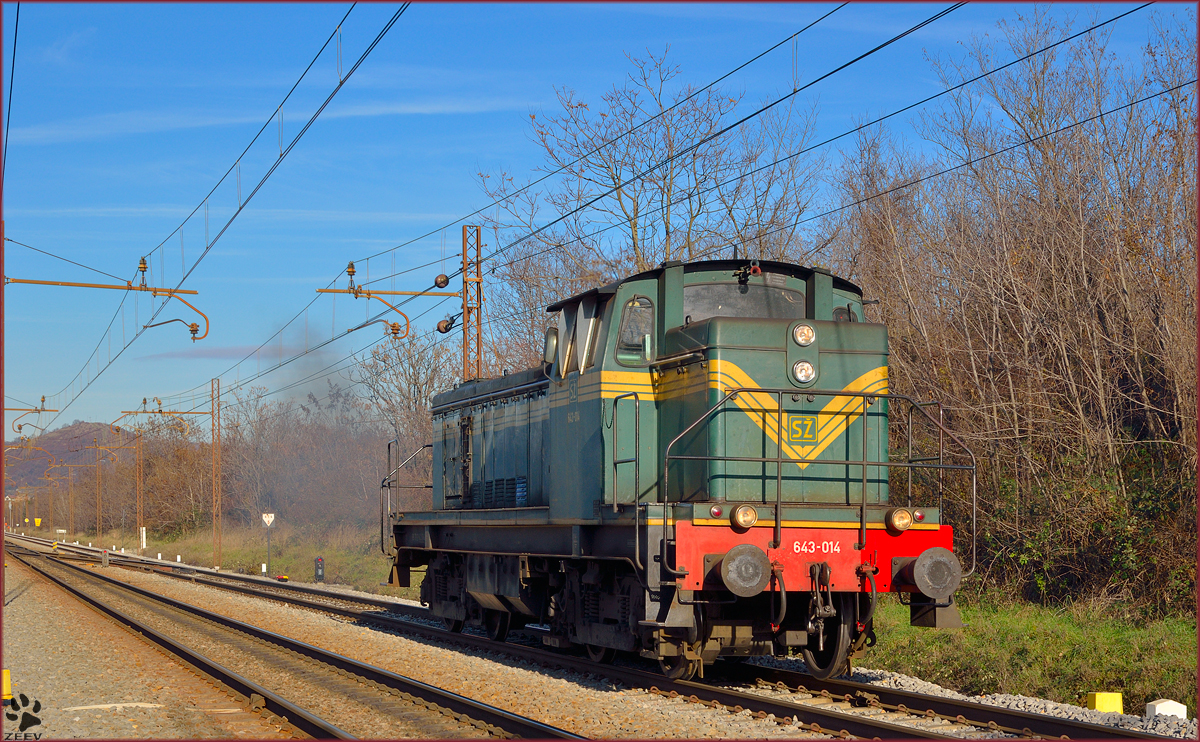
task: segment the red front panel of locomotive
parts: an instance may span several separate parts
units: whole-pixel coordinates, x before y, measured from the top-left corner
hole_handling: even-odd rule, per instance
[[[737,544],[752,544],[762,549],[772,564],[781,568],[788,591],[807,591],[811,589],[810,565],[826,563],[831,567],[831,591],[856,591],[869,589],[856,571],[861,564],[868,563],[878,568],[875,578],[878,592],[891,591],[892,559],[903,557],[916,557],[930,547],[954,548],[952,526],[942,525],[935,528],[913,528],[898,534],[877,528],[867,529],[866,549],[855,549],[859,534],[858,528],[782,527],[780,548],[770,548],[774,533],[771,524],[762,524],[743,530],[726,525],[696,525],[689,521],[679,521],[676,525],[676,566],[687,570],[682,587],[689,590],[724,589],[720,574],[720,558]]]

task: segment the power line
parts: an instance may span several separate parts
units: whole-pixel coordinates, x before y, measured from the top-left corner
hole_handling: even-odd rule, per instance
[[[126,280],[119,277],[101,270],[93,268],[69,259],[29,245],[10,238],[5,237],[4,240],[37,252],[77,266],[114,279],[123,282]]]
[[[314,372],[303,378],[292,382],[262,396],[271,396],[291,389],[301,385],[336,373],[339,369],[325,373],[329,369],[346,362],[365,350],[379,343],[385,337],[370,341],[362,347]],[[282,361],[269,368],[256,373],[253,377],[239,381],[221,392],[221,397],[234,392],[250,383],[291,363],[311,351],[307,351]],[[418,318],[427,314],[448,301],[447,296],[414,318]],[[322,346],[327,345],[334,340],[346,336],[349,330],[325,342]],[[430,337],[435,331],[430,329],[420,337]],[[236,406],[241,403],[228,403],[229,406]],[[197,409],[202,405],[194,405],[191,410]],[[352,382],[351,386],[356,385],[361,382]],[[436,342],[442,342],[444,336]]]
[[[757,116],[827,78],[919,30],[961,7],[966,2],[959,2],[939,12],[817,78],[751,113],[741,119],[706,137],[675,154],[650,166],[634,176],[581,206],[563,214],[547,224],[495,251],[483,259],[488,260],[535,235],[634,181],[652,172],[691,151],[739,126],[746,121]],[[386,250],[368,257],[366,260],[390,252]],[[398,304],[402,306],[416,297],[410,297]],[[371,319],[378,319],[388,312],[383,311]],[[337,338],[332,338],[321,346],[322,347]],[[461,273],[461,269],[452,274],[457,275]],[[806,29],[818,22],[813,21]],[[826,14],[822,19],[830,15]],[[434,234],[437,230],[428,234]]]
[[[709,89],[788,42],[793,40],[803,33],[827,18],[848,4],[844,2],[822,15],[799,30],[718,78],[704,87],[697,90],[676,103],[615,137],[599,145],[570,163],[562,166],[523,187],[509,196],[511,198],[574,165],[591,155],[621,140],[696,97],[696,96]],[[481,213],[487,209],[500,203],[499,199],[458,219],[418,237],[414,238],[392,248],[359,259],[359,262],[368,261],[373,258],[398,250]],[[245,361],[252,355],[262,349],[301,315],[306,310],[312,306],[316,299],[315,297],[277,332],[273,334],[257,348],[228,369],[218,376],[224,376]],[[440,259],[418,267],[368,281],[362,285],[366,285],[398,276],[440,262]],[[343,271],[325,287],[329,288],[342,275]],[[200,388],[200,385],[180,393],[187,394]],[[329,341],[307,352],[323,347],[337,338],[331,338]],[[406,304],[412,299],[405,299],[400,305]]]
[[[798,221],[797,224],[813,221],[865,203],[975,164],[1016,149],[1068,131],[1075,128],[1183,88],[1196,82],[1195,78],[1188,81],[1097,114],[1088,118],[1066,125],[1055,130],[1035,137],[1031,137],[994,152],[980,156],[934,173],[917,178],[877,193]],[[763,236],[781,231],[785,228],[780,228],[763,233]],[[729,246],[734,243],[727,243],[709,252]]]
[[[235,370],[239,366],[268,345],[294,322],[321,297],[319,293],[280,328],[257,347],[224,371],[217,375],[217,378],[221,378]],[[413,267],[381,278],[365,282],[360,285],[366,285],[377,281],[395,277],[426,268],[440,262],[440,259],[422,265]],[[294,360],[308,353],[324,347],[335,340],[344,337],[346,333],[343,333],[292,357],[288,360]],[[209,382],[191,388],[168,396],[162,399],[175,399],[199,390]],[[340,275],[332,280],[325,288],[333,287]],[[450,258],[458,257],[457,253]]]
[[[332,368],[352,359],[358,354],[377,344],[380,340],[376,340],[342,358],[301,380],[263,394],[262,398],[282,393],[302,384],[328,377],[344,369]],[[494,321],[500,321],[520,316],[519,312],[500,317],[487,319],[485,323],[490,324]],[[366,382],[347,379],[347,390]],[[449,335],[442,335],[434,340],[430,347],[435,346],[448,339]],[[269,421],[285,415],[286,411],[263,419]],[[419,337],[426,338],[433,336],[435,330],[430,330]],[[328,399],[330,395],[326,395],[316,399],[318,403]],[[241,402],[228,403],[228,407],[239,406]]]
[[[327,47],[332,39],[336,37],[337,32],[357,3],[354,3],[324,43],[274,111],[235,161],[200,203],[192,211],[174,231],[149,253],[151,267],[153,263],[152,256],[172,237],[180,231],[190,218],[194,216],[227,177],[237,168],[241,158],[246,154],[273,120],[284,104],[302,81],[315,62]],[[105,330],[101,335],[94,350],[85,363],[84,369],[77,373],[70,383],[58,392],[55,396],[62,394],[69,386],[73,386],[75,382],[91,364],[93,358],[97,358],[100,349],[104,342],[105,337],[109,336],[116,318],[120,315],[128,298],[128,292],[125,293]],[[110,358],[108,363],[66,404],[61,407],[64,412],[92,383],[97,378],[121,356],[126,348],[141,335],[142,329],[137,332],[132,340],[119,350],[116,356]],[[168,302],[164,301],[158,311]],[[154,317],[159,313],[155,312]]]
[[[764,51],[679,101],[613,138],[602,143],[574,160],[547,173],[510,194],[505,199],[510,199],[556,175],[568,169],[601,150],[612,145],[690,101],[698,95],[711,88],[764,56],[797,37],[850,3],[844,2],[836,7]],[[463,222],[501,203],[503,199],[498,199],[470,213],[444,225],[398,245],[360,259],[365,261],[402,248],[433,235],[442,230]]]
[[[684,203],[695,195],[704,195],[739,180],[828,145],[839,140],[956,91],[998,72],[1002,71],[1063,44],[1115,22],[1154,3],[1151,1],[1061,39],[1037,50],[909,105],[775,160],[764,165],[702,189],[696,194],[690,194],[666,205],[670,207]],[[601,234],[611,229],[628,224],[630,220],[619,221],[563,243],[554,245],[495,266],[493,270],[536,257]],[[761,235],[772,234],[783,230],[775,230]],[[803,222],[797,221],[792,228]],[[727,242],[721,249],[732,244]],[[711,250],[703,254],[711,254]]]
[[[324,51],[337,35],[338,32],[358,3],[354,2],[330,35],[314,56],[302,73],[252,139],[213,187],[180,224],[158,245],[151,250],[151,255],[160,249],[182,229],[191,218],[195,216],[219,187],[235,170],[242,159],[281,112],[282,108]]]
[[[0,158],[0,169],[6,176],[7,170],[7,150],[9,138],[9,132],[11,124],[11,107],[12,101],[13,83],[15,76],[15,59],[16,55],[19,26],[19,20],[20,2],[18,0],[16,7],[12,59],[10,66],[10,82],[5,127],[4,146],[2,158]]]
[[[966,4],[965,2],[959,2],[939,12],[847,62],[768,104],[714,133],[709,135],[652,165],[626,180],[616,185],[585,203],[503,247],[494,251],[483,259],[488,260],[537,235],[574,214],[611,195],[621,189],[702,146],[706,143],[720,137],[749,120],[760,115],[818,83],[932,23]]]
[[[942,176],[991,158],[1047,138],[1052,137],[1082,125],[1087,124],[1110,115],[1146,102],[1193,84],[1197,81],[1193,78],[1185,82],[1164,90],[1160,90],[1154,94],[1139,98],[1134,101],[1101,112],[1086,119],[1074,122],[1038,136],[1025,139],[1015,144],[988,154],[979,156],[931,174],[922,176],[893,187],[885,191],[881,191],[873,195],[860,198],[856,201],[828,210],[805,219],[799,220],[791,227],[781,227],[762,233],[760,237],[781,232],[786,228],[793,228],[798,225],[826,217],[864,204],[905,189]],[[714,252],[722,250],[734,243],[726,243],[708,251],[705,255],[710,255]]]
[[[410,2],[404,2],[358,59],[288,145],[281,153],[245,200],[225,224],[213,240],[207,244],[203,252],[181,278],[176,288],[180,287],[208,254],[216,243],[223,235],[296,145],[336,95],[345,85],[369,55],[409,6]],[[50,421],[51,425],[75,401],[123,354],[126,349],[142,335],[146,328],[144,326],[137,331],[132,339],[121,347],[115,356],[111,356],[107,364],[101,369],[65,404],[60,405],[60,412]],[[83,369],[75,375],[78,380],[90,365],[93,357],[97,358],[98,366],[98,353],[106,335],[110,333],[113,322],[123,306],[127,293],[105,332],[101,337]],[[152,324],[169,302],[169,297],[151,314],[148,324]],[[56,394],[62,395],[67,387]],[[329,45],[327,40],[322,49]],[[311,62],[305,73],[312,66]],[[336,31],[330,38],[336,35]],[[73,380],[69,386],[74,384]]]

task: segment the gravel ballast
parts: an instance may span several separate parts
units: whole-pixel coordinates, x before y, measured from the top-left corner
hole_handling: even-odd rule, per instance
[[[28,699],[26,711],[32,712],[36,701],[40,709],[34,715],[42,724],[26,726],[25,733],[60,739],[85,738],[290,738],[290,734],[268,724],[229,698],[226,692],[77,600],[9,556],[6,560],[3,648],[4,667],[10,671],[14,696]],[[5,733],[21,731],[22,717],[14,723],[1,715]]]
[[[914,677],[889,671],[865,668],[855,668],[845,679],[918,693],[957,699],[1108,726],[1117,727],[1159,735],[1197,740],[1198,728],[1197,719],[1185,720],[1161,717],[1150,720],[1131,715],[1097,711],[1046,699],[1000,693],[975,696],[966,695]],[[764,666],[799,672],[806,671],[803,659],[753,658],[750,662]]]
[[[752,718],[749,712],[736,714],[617,685],[606,678],[531,664],[504,654],[450,646],[373,627],[365,626],[340,618],[144,572],[109,568],[106,575],[256,626],[288,636],[590,738],[793,738],[814,737],[796,726]]]

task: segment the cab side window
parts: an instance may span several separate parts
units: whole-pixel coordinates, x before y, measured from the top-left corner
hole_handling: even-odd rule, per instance
[[[624,304],[616,352],[616,359],[620,364],[628,366],[647,366],[655,357],[655,324],[654,307],[651,300],[643,296],[635,296]]]
[[[848,305],[835,307],[833,311],[833,319],[837,322],[859,322],[858,314]]]

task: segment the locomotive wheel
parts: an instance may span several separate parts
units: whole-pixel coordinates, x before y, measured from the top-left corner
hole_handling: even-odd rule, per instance
[[[484,614],[484,624],[488,638],[494,641],[501,642],[506,641],[511,625],[511,620],[509,612],[487,609]]]
[[[441,620],[445,628],[452,633],[461,633],[464,625],[464,621],[460,619],[455,619],[447,617],[443,617]]]
[[[687,659],[682,655],[677,655],[660,658],[659,663],[662,673],[668,678],[674,680],[689,680],[697,673],[699,662]]]
[[[599,664],[611,664],[615,658],[616,654],[616,650],[612,648],[599,646],[591,644],[586,645],[587,654],[590,660]]]
[[[824,620],[824,650],[817,650],[818,642],[817,637],[811,635],[803,651],[803,657],[811,675],[820,679],[831,678],[848,670],[848,653],[850,641],[850,626],[853,616],[850,602],[843,596],[839,596],[834,599],[838,615]]]

